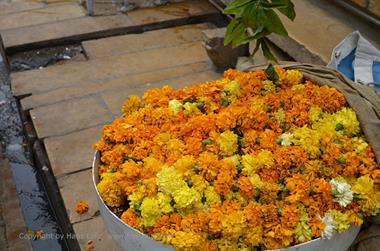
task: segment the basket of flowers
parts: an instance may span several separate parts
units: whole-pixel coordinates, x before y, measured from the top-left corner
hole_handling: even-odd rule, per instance
[[[380,211],[380,171],[378,162],[380,150],[380,132],[378,96],[371,90],[353,83],[334,71],[326,68],[309,65],[286,65],[246,71],[227,70],[221,79],[174,90],[168,86],[147,90],[142,97],[130,96],[123,105],[122,116],[103,128],[101,140],[94,145],[96,152],[93,168],[93,174],[102,217],[110,233],[124,250],[260,250],[264,249],[305,250],[346,250],[355,238],[365,217],[377,215]]]

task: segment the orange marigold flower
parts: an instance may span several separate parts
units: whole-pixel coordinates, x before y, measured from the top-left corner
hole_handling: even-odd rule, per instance
[[[137,228],[138,228],[139,224],[139,220],[137,215],[135,213],[130,207],[129,209],[123,212],[120,218],[121,218],[121,220],[132,227]]]
[[[254,193],[254,187],[250,181],[248,177],[244,176],[240,176],[239,181],[239,186],[240,192],[243,197],[247,198],[247,199],[252,197]]]
[[[88,212],[89,207],[87,201],[82,200],[78,202],[75,207],[75,211],[79,214],[83,214],[87,212]]]

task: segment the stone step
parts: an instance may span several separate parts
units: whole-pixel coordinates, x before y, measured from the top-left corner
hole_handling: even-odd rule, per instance
[[[54,22],[73,18],[82,17],[85,15],[82,8],[76,3],[68,3],[70,4],[52,5],[48,6],[44,8],[33,9],[21,12],[18,12],[5,15],[0,15],[0,32],[4,32],[6,30],[35,25]]]
[[[118,35],[160,27],[165,27],[203,20],[213,19],[220,14],[208,1],[197,0],[185,2],[178,3],[152,8],[144,8],[129,12],[128,15],[121,14],[112,16],[101,16],[91,17],[87,16],[37,25],[10,29],[2,32],[3,40],[8,52],[45,46],[51,46],[64,43],[75,42],[104,37],[112,35]]]
[[[79,85],[84,83],[99,82],[114,79],[133,74],[151,71],[160,69],[206,61],[208,57],[200,42],[194,42],[173,47],[155,49],[126,54],[115,57],[110,57],[84,62],[73,62],[68,64],[52,66],[44,69],[21,72],[11,74],[12,87],[12,91],[15,96],[20,96],[28,94],[35,94],[45,92],[64,87]],[[167,55],[176,55],[175,59]]]
[[[208,29],[215,27],[214,25],[205,23],[204,24],[200,24],[179,26],[171,28],[151,31],[140,34],[132,34],[120,36],[116,36],[95,40],[86,41],[82,43],[84,49],[89,59],[99,58],[129,53],[139,51],[163,47],[165,47],[202,40],[202,31]]]
[[[136,85],[142,85],[148,83],[169,79],[193,73],[201,72],[210,69],[211,64],[208,60],[203,62],[168,68],[135,74],[130,74],[124,77],[104,82],[92,82],[69,87],[65,87],[29,96],[26,97],[20,100],[22,109],[26,111],[30,109],[56,103],[67,100],[101,92],[108,89],[123,88],[129,88]]]
[[[327,0],[311,0],[307,1],[301,0],[293,0],[297,16],[293,22],[281,15],[281,18],[289,34],[289,38],[273,35],[269,36],[270,40],[296,60],[300,62],[319,64],[323,65],[329,62],[331,53],[334,47],[350,33],[357,29],[377,47],[380,48],[380,44],[378,28],[373,25],[369,22],[360,18]]]
[[[83,98],[71,100],[71,101],[59,103],[34,109],[29,112],[32,119],[37,134],[40,139],[50,136],[67,134],[78,130],[110,122],[112,118],[109,111],[102,101],[95,97],[88,96]]]
[[[0,16],[6,15],[19,12],[26,11],[34,9],[37,9],[45,7],[45,4],[41,2],[31,1],[10,1],[12,2],[6,1],[0,1]]]
[[[96,192],[93,185],[92,176],[91,170],[87,169],[77,173],[58,178],[57,181],[60,192],[63,199],[70,222],[73,224],[83,221],[88,220],[97,216],[99,212],[98,211],[99,209],[96,196]],[[76,205],[80,200],[84,200],[88,202],[89,208],[88,212],[84,214],[78,214],[75,210]]]
[[[91,220],[81,222],[73,225],[74,230],[77,236],[78,241],[81,248],[85,251],[87,241],[92,239],[95,250],[119,251],[122,251],[106,230],[104,223],[101,217],[99,216]]]
[[[177,78],[166,80],[159,81],[154,83],[150,83],[143,85],[136,85],[129,88],[110,89],[100,94],[105,103],[110,110],[114,116],[121,116],[121,107],[125,100],[129,95],[135,95],[142,96],[145,90],[151,88],[160,87],[165,85],[169,85],[175,89],[194,84],[202,82],[214,80],[220,78],[222,75],[213,71],[198,72],[200,73],[191,74]]]
[[[91,116],[95,113],[102,112],[98,106],[88,107],[86,103],[82,104],[78,103],[78,99],[68,100],[68,101],[38,108],[31,110],[31,115],[39,138],[46,136],[54,136],[44,139],[45,146],[54,175],[59,177],[91,167],[92,159],[93,151],[90,146],[97,141],[101,136],[101,127],[97,127],[85,129],[88,124],[78,123],[78,121],[82,121]],[[210,71],[204,71],[204,72],[189,74],[175,78],[153,82],[149,84],[130,86],[129,88],[117,89],[111,89],[98,94],[98,103],[103,102],[106,106],[112,117],[119,116],[122,104],[129,95],[142,95],[144,91],[150,88],[166,85],[170,85],[174,88],[178,88],[201,82],[207,81],[220,78],[221,74]],[[72,132],[62,136],[55,136],[53,135],[68,132],[61,125],[67,124],[75,124],[75,126],[70,128]],[[97,123],[102,124],[107,123],[98,118]]]

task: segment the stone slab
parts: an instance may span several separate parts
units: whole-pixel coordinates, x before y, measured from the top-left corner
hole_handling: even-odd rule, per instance
[[[92,180],[91,170],[86,170],[72,174],[67,175],[57,179],[58,186],[68,214],[71,223],[75,223],[90,219],[96,217],[99,213],[98,204],[94,187]],[[84,200],[88,203],[89,207],[88,212],[81,215],[75,212],[75,206],[80,200]]]
[[[107,16],[100,16],[75,18],[66,20],[33,26],[7,30],[3,33],[5,45],[8,51],[13,51],[28,48],[38,47],[66,42],[75,42],[104,37],[112,35],[120,35],[160,27],[166,27],[174,25],[183,24],[197,20],[204,19],[206,20],[219,13],[206,1],[197,0],[183,3],[172,4],[155,8],[139,9],[126,15],[122,14]]]
[[[195,42],[172,47],[155,49],[147,51],[142,51],[123,55],[116,57],[108,57],[87,62],[73,62],[69,64],[53,66],[39,70],[33,70],[24,72],[20,72],[11,74],[12,91],[15,96],[19,96],[32,93],[33,94],[45,92],[60,88],[93,82],[99,82],[123,77],[124,76],[166,68],[190,64],[208,60],[207,54],[199,42]],[[169,55],[175,55],[175,59]]]
[[[45,4],[41,2],[31,1],[10,1],[12,2],[6,1],[0,1],[0,16],[7,15],[13,13],[21,12],[24,11],[28,10],[37,9],[41,8],[45,6]]]
[[[94,150],[92,146],[101,136],[102,125],[95,127],[79,131],[62,136],[45,138],[44,143],[45,147],[54,175],[59,177],[69,173],[76,172],[92,166]]]
[[[143,85],[136,85],[129,88],[121,89],[115,89],[107,91],[101,94],[101,96],[111,111],[116,117],[120,115],[121,106],[129,95],[135,95],[142,96],[147,89],[157,87],[161,87],[165,85],[169,85],[175,88],[179,88],[202,82],[214,80],[222,77],[222,74],[211,71],[205,71],[203,72],[195,73],[167,80],[150,83],[147,83]]]
[[[376,46],[380,49],[380,42],[378,38],[378,31],[375,26],[355,16],[343,9],[326,1],[314,0],[305,1],[303,0],[294,0],[295,8],[297,15],[293,22],[282,15],[280,16],[289,34],[290,39],[278,39],[281,43],[277,44],[275,40],[271,40],[278,46],[298,61],[308,63],[317,63],[325,64],[330,61],[330,56],[333,48],[350,33],[355,30],[359,30],[366,37]],[[301,57],[304,53],[305,48],[312,53],[306,58]]]
[[[74,224],[73,227],[78,241],[81,248],[84,249],[88,240],[93,240],[93,245],[95,250],[118,251],[122,251],[108,233],[106,229],[103,221],[100,216],[93,219]]]
[[[52,5],[44,8],[27,10],[28,11],[19,12],[0,16],[0,31],[22,27],[35,25],[69,19],[84,16],[84,14],[80,6],[76,2],[71,4],[57,5]]]
[[[58,136],[70,133],[79,130],[103,124],[108,122],[112,119],[107,108],[103,105],[101,100],[91,96],[83,98],[41,107],[36,108],[30,111],[30,114],[39,139],[42,139],[51,136]]]
[[[197,41],[201,41],[202,37],[202,30],[210,28],[214,26],[210,24],[197,24],[195,25],[191,25],[179,26],[171,28],[151,31],[140,34],[132,34],[112,37],[95,40],[86,41],[82,43],[85,51],[89,59],[100,58],[108,56],[117,55],[139,51],[171,46]]]
[[[106,31],[119,29],[133,26],[133,24],[129,18],[125,15],[119,14],[120,15],[108,16],[88,17],[88,16],[76,18],[43,24],[38,25],[7,30],[2,32],[2,33],[7,50],[13,50],[16,48],[25,48],[57,44],[57,42],[73,42],[93,36],[99,36],[99,33],[106,34]]]
[[[165,5],[152,8],[141,8],[134,11],[129,12],[128,15],[133,21],[135,23],[140,25],[152,23],[158,23],[180,18],[187,18],[201,15],[205,16],[219,13],[219,11],[207,1],[203,0],[195,0],[191,1]]]
[[[118,79],[97,83],[88,83],[75,86],[62,88],[29,96],[21,99],[21,106],[24,111],[37,107],[51,104],[66,100],[100,92],[108,89],[119,88],[130,88],[130,86],[153,82],[180,76],[192,73],[200,72],[210,68],[210,61],[178,66],[142,73],[138,74],[132,74]]]

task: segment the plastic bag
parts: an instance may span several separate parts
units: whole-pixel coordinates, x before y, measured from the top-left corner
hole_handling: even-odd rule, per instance
[[[355,31],[347,36],[343,41],[334,48],[331,56],[331,60],[327,66],[331,68],[336,69],[355,82],[374,87],[376,90],[380,90],[380,51],[361,35],[359,31]]]

